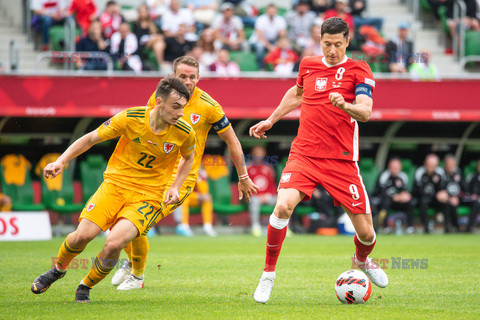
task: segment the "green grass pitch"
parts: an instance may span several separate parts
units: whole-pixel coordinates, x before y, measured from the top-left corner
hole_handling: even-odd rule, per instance
[[[381,259],[389,259],[387,273],[391,282],[385,290],[372,285],[372,297],[363,305],[342,305],[334,295],[334,283],[339,274],[351,268],[351,256],[354,249],[352,236],[325,237],[308,235],[295,235],[286,239],[277,267],[277,277],[269,304],[257,304],[252,297],[262,271],[266,239],[245,236],[231,236],[182,238],[173,236],[161,236],[150,238],[150,251],[146,272],[146,288],[134,291],[120,293],[110,284],[111,274],[92,290],[90,304],[78,304],[74,302],[75,289],[89,269],[73,269],[42,295],[31,294],[30,286],[35,277],[48,269],[63,239],[58,238],[43,242],[0,242],[0,319],[252,319],[480,319],[480,235],[416,235],[403,237],[379,235],[376,248],[371,256]],[[426,269],[412,268],[409,260],[400,269],[392,264],[391,257],[407,259],[428,259]],[[78,258],[91,259],[101,249],[104,237],[93,241]]]

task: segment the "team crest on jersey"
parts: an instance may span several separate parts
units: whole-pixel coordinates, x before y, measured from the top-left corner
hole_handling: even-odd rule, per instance
[[[327,86],[328,78],[316,78],[315,85],[315,91],[320,91],[318,92],[325,91]]]
[[[283,173],[281,177],[281,178],[280,182],[283,183],[289,182],[291,177],[291,173]]]
[[[91,203],[89,203],[86,210],[88,211],[86,212],[90,212],[95,206],[95,204]]]
[[[164,151],[168,154],[169,153],[172,151],[175,145],[175,144],[170,143],[166,142],[165,142],[163,146]]]
[[[191,113],[190,118],[192,124],[194,124],[198,123],[201,117],[200,115],[195,113]]]

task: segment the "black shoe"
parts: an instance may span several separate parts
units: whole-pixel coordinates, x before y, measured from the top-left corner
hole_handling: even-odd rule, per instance
[[[89,295],[90,288],[88,286],[81,284],[80,284],[77,289],[76,292],[75,301],[79,303],[88,303],[90,302]]]
[[[48,271],[37,277],[34,281],[31,286],[31,291],[35,294],[40,294],[44,292],[56,281],[64,277],[66,273],[67,272],[61,272],[56,269],[57,268],[52,268],[52,269]]]

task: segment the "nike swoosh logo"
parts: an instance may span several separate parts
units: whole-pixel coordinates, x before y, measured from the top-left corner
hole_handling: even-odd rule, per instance
[[[363,204],[363,202],[359,203],[355,203],[357,204],[352,203],[352,207],[355,207],[359,205]]]

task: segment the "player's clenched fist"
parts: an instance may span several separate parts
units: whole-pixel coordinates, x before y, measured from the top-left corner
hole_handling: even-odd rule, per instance
[[[346,104],[344,99],[342,95],[340,93],[334,92],[332,93],[330,93],[329,98],[333,106],[341,109],[345,109]]]
[[[180,198],[178,190],[174,188],[171,188],[167,191],[165,199],[165,204],[168,205],[175,204],[179,202],[180,200]]]
[[[272,123],[269,121],[271,120],[263,120],[250,128],[249,132],[250,136],[253,136],[257,138],[267,138],[266,134],[265,136],[265,131],[269,130],[272,126]]]
[[[64,165],[56,161],[55,162],[47,164],[45,168],[44,169],[44,176],[47,178],[54,178],[60,174],[63,170]]]

